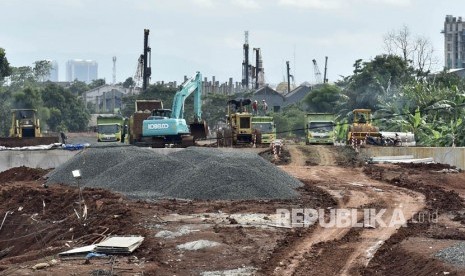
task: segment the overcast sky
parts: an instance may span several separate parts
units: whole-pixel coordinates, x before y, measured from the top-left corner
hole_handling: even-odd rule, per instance
[[[216,76],[216,80],[226,82],[230,77],[240,82],[243,57],[244,30],[249,32],[250,56],[253,48],[261,48],[266,81],[270,84],[276,84],[284,80],[288,60],[297,85],[305,81],[311,82],[315,80],[312,60],[316,59],[322,74],[324,70],[325,56],[328,56],[328,79],[332,82],[352,73],[354,61],[358,59],[368,60],[383,52],[383,36],[406,25],[414,35],[419,35],[429,38],[433,44],[440,68],[443,64],[443,36],[441,32],[446,15],[465,16],[465,7],[462,0],[227,0],[0,0],[0,47],[5,49],[8,60],[12,66],[32,66],[33,61],[45,59],[57,60],[59,67],[59,80],[65,81],[65,62],[70,59],[91,59],[97,61],[99,66],[98,78],[105,78],[108,84],[112,82],[112,57],[116,55],[116,81],[120,82],[134,75],[139,55],[143,53],[143,29],[150,29],[149,41],[152,51],[152,74],[151,83],[158,81],[181,81],[184,75],[190,76],[199,71],[206,77]]]

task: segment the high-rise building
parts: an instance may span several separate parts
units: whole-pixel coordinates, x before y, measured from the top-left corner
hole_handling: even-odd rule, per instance
[[[465,22],[462,21],[462,17],[454,17],[451,15],[447,15],[444,24],[444,28],[442,32],[444,35],[444,43],[445,63],[445,67],[449,69],[458,68],[465,68]]]
[[[94,80],[98,79],[98,64],[96,61],[90,60],[73,59],[66,62],[66,81],[72,82],[72,81],[76,80],[82,81],[86,83],[90,83]]]

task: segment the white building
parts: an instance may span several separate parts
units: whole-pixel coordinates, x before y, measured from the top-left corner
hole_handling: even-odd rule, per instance
[[[76,59],[67,61],[66,66],[66,81],[71,82],[75,80],[82,81],[89,84],[94,80],[98,79],[98,62],[91,60],[87,60]]]
[[[444,44],[445,62],[445,66],[447,69],[460,68],[465,68],[465,22],[462,21],[462,17],[454,17],[451,15],[447,15],[444,24],[444,28],[442,32],[444,35]]]

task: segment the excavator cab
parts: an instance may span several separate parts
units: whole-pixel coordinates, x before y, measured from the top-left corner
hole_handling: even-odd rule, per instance
[[[157,109],[153,110],[151,116],[147,119],[166,119],[171,117],[172,110],[170,109]]]

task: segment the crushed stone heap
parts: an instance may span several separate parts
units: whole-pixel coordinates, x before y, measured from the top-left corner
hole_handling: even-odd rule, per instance
[[[77,180],[73,178],[72,171],[79,169],[82,177],[78,180],[81,187],[98,187],[125,194],[129,197],[141,199],[175,198],[182,199],[223,200],[282,199],[291,199],[300,195],[294,190],[303,184],[256,154],[233,151],[225,151],[209,148],[192,147],[164,155],[149,149],[130,146],[128,147],[89,148],[77,154],[65,163],[51,171],[47,176],[47,185],[59,183],[77,186]]]

